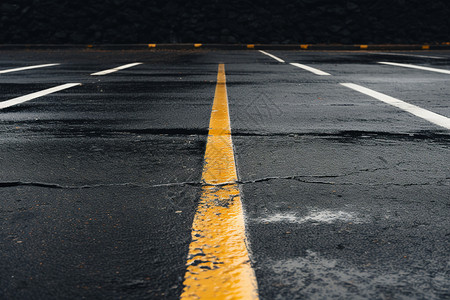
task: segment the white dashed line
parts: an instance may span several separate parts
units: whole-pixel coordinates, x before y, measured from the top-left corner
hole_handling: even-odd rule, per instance
[[[396,66],[401,67],[417,69],[435,72],[439,73],[450,74],[450,70],[440,69],[433,68],[420,66],[410,64],[406,64],[389,62],[378,62],[381,64]]]
[[[285,63],[285,61],[273,55],[262,50],[259,50],[259,52],[260,52],[278,61],[278,62]]]
[[[0,70],[0,74],[2,74],[7,73],[20,71],[34,69],[47,67],[59,65],[61,64],[57,63],[55,64],[48,64],[38,65],[23,67],[11,69],[5,70]]]
[[[412,57],[423,58],[440,59],[445,59],[444,57],[432,56],[424,55],[410,54],[396,53],[378,52],[367,52],[368,54],[383,55],[400,56]]]
[[[121,70],[133,67],[134,66],[142,64],[143,63],[137,62],[139,63],[133,63],[121,66],[115,68],[102,71],[90,74],[90,75],[95,76],[97,76],[109,74]]]
[[[351,83],[340,83],[344,86],[354,90],[372,97],[390,105],[394,106],[428,121],[445,128],[450,130],[450,119],[446,117],[427,110],[411,104],[407,103],[403,101],[386,95],[364,87]]]
[[[317,75],[324,76],[331,76],[331,74],[324,72],[315,68],[310,67],[302,64],[296,63],[289,63],[292,65],[296,67],[301,68],[305,70],[309,71]]]
[[[0,103],[0,109],[2,109],[19,104],[25,102],[32,100],[36,98],[44,96],[53,93],[70,88],[76,86],[81,85],[81,83],[67,83],[69,84],[65,84],[51,88],[37,92],[5,101],[1,102]]]

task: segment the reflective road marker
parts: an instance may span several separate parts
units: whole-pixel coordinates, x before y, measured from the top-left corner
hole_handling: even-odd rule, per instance
[[[278,62],[285,63],[285,61],[273,55],[262,50],[259,50],[259,52],[260,52],[278,61]]]
[[[20,71],[34,69],[47,67],[59,65],[61,64],[57,63],[55,64],[48,64],[38,65],[23,67],[11,69],[5,70],[0,70],[0,74],[2,74],[7,73]]]
[[[215,95],[210,122],[202,179],[204,183],[202,194],[193,223],[192,240],[190,246],[184,283],[185,287],[180,299],[258,299],[257,284],[255,275],[251,265],[246,243],[245,225],[239,187],[237,183],[237,175],[232,142],[230,122],[224,65],[220,63],[219,67]]]
[[[296,67],[301,68],[305,70],[309,71],[317,75],[324,76],[330,76],[330,74],[322,71],[315,68],[310,67],[302,64],[296,63],[289,63],[292,65]]]
[[[390,62],[378,62],[381,64],[396,66],[401,67],[417,69],[435,72],[439,73],[450,74],[450,70],[441,69],[426,67],[409,64],[396,63]]]
[[[19,104],[25,102],[32,100],[36,98],[44,96],[53,93],[70,88],[72,87],[81,85],[81,83],[67,83],[69,84],[65,84],[51,88],[38,92],[19,97],[9,100],[1,102],[0,103],[0,109],[2,109]]]
[[[450,119],[446,117],[427,110],[411,104],[407,103],[403,101],[386,95],[364,87],[360,86],[356,84],[348,83],[342,83],[340,84],[349,88],[367,95],[408,112],[426,120],[435,124],[443,127],[450,130]]]
[[[143,63],[137,62],[139,63],[133,63],[121,66],[115,68],[102,71],[90,74],[90,75],[95,76],[97,76],[109,74],[121,70],[133,67],[134,66],[142,64]]]

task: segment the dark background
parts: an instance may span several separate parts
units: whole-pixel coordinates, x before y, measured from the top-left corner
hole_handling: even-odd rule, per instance
[[[0,6],[0,44],[23,43],[89,44],[102,43],[276,43],[280,44],[295,43],[340,43],[344,44],[421,43],[435,43],[450,42],[450,1],[446,0],[425,1],[421,0],[295,0],[259,1],[233,0],[229,1],[205,0],[181,1],[159,0],[150,1],[142,0],[111,0],[89,1],[61,0],[2,0]]]

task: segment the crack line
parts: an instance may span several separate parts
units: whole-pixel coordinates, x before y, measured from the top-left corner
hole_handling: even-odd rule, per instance
[[[19,181],[10,181],[0,182],[0,188],[4,188],[25,186],[34,187],[54,189],[67,189],[71,190],[82,189],[88,189],[110,187],[127,187],[148,188],[169,187],[184,186],[205,187],[209,186],[216,187],[221,187],[236,184],[253,184],[278,180],[295,180],[303,183],[314,184],[339,185],[358,185],[381,186],[412,186],[431,185],[435,184],[442,185],[446,185],[445,181],[449,179],[448,177],[435,183],[406,183],[402,184],[398,183],[384,183],[366,184],[347,182],[341,182],[310,180],[307,179],[339,178],[366,172],[375,172],[379,170],[385,170],[390,168],[386,167],[383,168],[363,169],[347,173],[330,175],[302,175],[280,176],[271,176],[248,180],[240,180],[215,184],[207,183],[203,181],[196,181],[178,182],[154,184],[144,184],[128,182],[122,183],[108,183],[98,184],[76,185],[63,185],[54,183]]]
[[[78,186],[72,185],[63,185],[51,183],[35,182],[11,181],[13,182],[0,182],[0,188],[5,187],[12,187],[27,186],[47,188],[56,189],[88,189],[92,188],[113,187],[121,187],[119,186],[128,187],[138,187],[149,188],[171,186],[181,186],[188,185],[195,186],[199,186],[202,184],[199,182],[189,182],[169,183],[155,184],[155,185],[132,183],[115,183],[105,184],[83,185]]]

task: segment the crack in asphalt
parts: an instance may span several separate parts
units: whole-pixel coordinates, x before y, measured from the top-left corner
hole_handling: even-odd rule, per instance
[[[271,176],[248,180],[240,180],[215,184],[202,181],[194,181],[178,182],[154,184],[142,184],[129,182],[121,183],[110,183],[81,185],[63,185],[54,183],[18,181],[0,182],[0,188],[17,187],[23,186],[56,189],[67,189],[71,190],[82,189],[88,189],[110,187],[127,187],[150,188],[182,186],[207,187],[221,187],[236,184],[244,185],[249,184],[253,184],[278,180],[292,180],[304,183],[313,184],[338,185],[363,185],[359,183],[343,182],[335,183],[337,182],[329,181],[309,180],[307,179],[334,178],[340,178],[367,172],[375,172],[381,170],[387,170],[391,167],[382,167],[384,168],[363,169],[348,173],[329,175],[301,175],[279,176]],[[377,186],[423,186],[436,184],[443,185],[447,185],[444,181],[450,178],[446,178],[436,182],[420,183],[386,183],[364,184],[364,185]]]
[[[152,185],[132,183],[116,183],[104,184],[82,185],[78,186],[72,185],[63,185],[51,183],[35,182],[11,181],[13,182],[0,182],[0,188],[13,187],[26,186],[46,188],[55,189],[89,189],[93,188],[114,187],[138,187],[151,188],[155,187],[176,186],[191,185],[195,186],[199,186],[202,184],[199,182],[190,182],[168,183],[158,184]]]
[[[15,181],[7,182],[0,182],[0,188],[18,187],[22,186],[55,189],[70,189],[68,190],[85,189],[99,188],[110,187],[130,187],[153,188],[163,187],[184,186],[188,185],[189,186],[205,187],[209,186],[216,187],[221,187],[236,184],[249,184],[280,179],[291,179],[300,181],[300,178],[297,178],[297,176],[289,176],[285,177],[271,177],[255,179],[256,180],[226,182],[218,184],[207,183],[200,181],[182,182],[166,183],[150,185],[151,184],[125,183],[95,184],[91,185],[63,185],[54,183],[34,182]],[[302,179],[302,182],[310,183],[325,184],[335,184],[331,182],[307,181]]]
[[[431,140],[446,143],[450,141],[450,136],[447,132],[441,131],[426,131],[399,133],[383,131],[347,130],[323,132],[277,132],[253,131],[237,129],[232,131],[232,136],[237,137],[310,137],[325,138],[348,139],[382,139],[404,141],[412,141]],[[69,133],[75,134],[96,135],[120,135],[124,134],[149,135],[187,136],[191,135],[202,136],[208,136],[208,128],[155,128],[133,129],[92,129],[87,130],[70,128],[66,130],[60,129],[58,134],[65,136]],[[28,121],[23,124],[35,124],[46,123],[44,121]],[[46,130],[29,128],[30,131],[39,132]],[[83,124],[87,122],[91,122],[91,120],[81,120],[78,124]],[[67,123],[67,120],[59,120],[55,121]],[[12,124],[12,122],[7,123]]]
[[[436,132],[426,131],[406,133],[396,133],[380,131],[367,131],[347,130],[332,132],[296,132],[282,133],[245,131],[235,130],[233,132],[233,136],[259,136],[264,137],[279,136],[283,137],[287,136],[294,137],[307,137],[330,138],[351,138],[355,139],[362,138],[380,138],[396,140],[428,140],[449,141],[450,135],[445,132]]]

